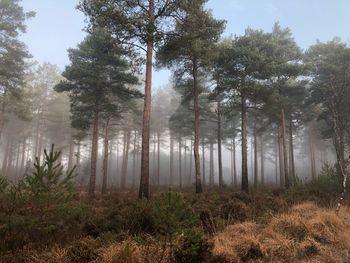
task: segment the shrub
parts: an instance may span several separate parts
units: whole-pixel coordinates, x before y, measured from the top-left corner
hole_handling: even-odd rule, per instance
[[[98,247],[97,243],[93,238],[87,237],[80,240],[73,242],[71,246],[68,249],[66,255],[68,263],[69,262],[74,263],[89,262],[96,259],[98,255],[97,251]]]

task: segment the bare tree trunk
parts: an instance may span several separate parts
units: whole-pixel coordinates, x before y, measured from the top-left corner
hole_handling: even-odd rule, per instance
[[[290,174],[292,178],[293,182],[294,185],[296,182],[295,168],[294,153],[293,136],[293,121],[291,116],[290,115],[289,123],[289,127],[290,133],[289,131],[290,140],[289,138],[290,146]]]
[[[103,167],[102,188],[102,194],[106,194],[107,192],[107,187],[108,165],[109,151],[108,153],[109,147],[109,124],[110,120],[111,119],[107,118],[105,126],[104,143]]]
[[[190,165],[189,169],[190,173],[189,171],[188,185],[191,185],[192,181],[192,174],[193,166],[192,168],[193,157],[191,153],[192,153],[193,147],[193,141],[191,136],[190,154],[190,163],[189,167]]]
[[[178,148],[179,167],[179,186],[181,190],[182,187],[182,157],[181,159],[182,155],[181,138],[181,134],[179,134]]]
[[[199,105],[199,95],[197,79],[198,69],[197,61],[195,60],[193,64],[193,84],[194,106],[194,113],[195,117],[194,124],[194,157],[195,161],[196,183],[196,193],[202,193],[203,191],[201,180],[200,169],[199,149],[200,129],[200,123],[199,116],[200,112]]]
[[[237,172],[236,157],[236,145],[235,138],[234,136],[232,144],[233,148],[233,163],[234,179],[234,186],[237,186]]]
[[[187,141],[185,137],[184,142],[184,178],[188,180],[187,167]]]
[[[154,0],[149,0],[149,12],[148,17],[149,17],[147,46],[146,65],[146,74],[145,89],[144,106],[143,119],[142,142],[141,169],[141,173],[139,195],[139,199],[144,197],[148,199],[150,195],[149,188],[149,150],[150,128],[151,102],[152,69],[153,55],[154,40],[153,42],[154,32],[154,24],[155,20],[154,7]]]
[[[24,169],[25,160],[26,146],[26,140],[24,137],[22,149],[21,162],[20,170],[20,174],[23,175]]]
[[[68,171],[70,171],[71,170],[73,166],[73,162],[74,148],[74,142],[72,137],[70,140],[69,149],[68,164]]]
[[[126,180],[128,169],[128,158],[129,154],[130,140],[130,130],[126,131],[124,136],[126,136],[126,145],[124,153],[123,161],[122,165],[121,180],[121,189],[125,189],[126,187]]]
[[[160,184],[160,138],[161,136],[159,130],[157,133],[157,185],[159,188]]]
[[[283,152],[282,135],[281,128],[279,125],[278,132],[278,146],[279,158],[280,182],[280,187],[283,187],[284,185],[285,178],[284,173],[284,163]]]
[[[210,142],[210,168],[209,181],[209,185],[212,186],[213,186],[215,182],[214,181],[214,157],[213,142]]]
[[[202,138],[202,167],[203,179],[203,183],[204,187],[206,184],[206,180],[205,176],[206,178],[205,167],[205,147],[204,138]]]
[[[174,145],[173,136],[171,132],[170,135],[170,166],[169,185],[172,186],[173,182],[174,166]]]
[[[76,169],[78,174],[80,173],[80,169],[81,155],[81,143],[80,138],[77,143],[76,161]]]
[[[274,141],[275,147],[275,182],[277,186],[278,184],[278,158],[279,146],[279,142],[278,144],[279,140],[278,137],[279,135],[277,131],[276,136],[276,137]]]
[[[16,153],[16,157],[15,172],[14,174],[17,180],[18,177],[19,161],[20,155],[20,144],[18,144]]]
[[[254,140],[253,144],[254,148],[254,188],[257,189],[258,183],[258,159],[257,142],[257,137],[256,124],[254,124],[254,132],[253,130]],[[255,119],[254,121],[256,121]]]
[[[221,189],[224,185],[223,178],[222,165],[222,161],[221,138],[221,106],[220,99],[218,99],[217,102],[217,130],[218,148],[218,162],[219,180],[219,186]]]
[[[6,143],[6,147],[4,153],[4,157],[2,167],[2,176],[6,177],[7,176],[6,171],[7,169],[8,157],[10,145],[10,139],[8,139]]]
[[[260,152],[261,156],[260,157],[261,161],[260,165],[261,163],[261,169],[260,167],[261,175],[261,183],[263,187],[265,183],[264,164],[265,160],[264,156],[263,141],[263,137],[264,136],[260,135]]]
[[[14,142],[12,140],[11,142],[8,155],[8,159],[6,171],[6,175],[9,176],[11,175],[13,160],[13,146]]]
[[[241,112],[242,118],[241,116],[242,122],[241,128],[242,140],[242,190],[246,192],[250,191],[249,190],[248,185],[248,171],[247,152],[248,154],[247,147],[247,114],[246,99],[244,94],[241,94]]]
[[[91,166],[89,188],[89,196],[93,198],[95,197],[95,193],[96,173],[97,158],[98,150],[98,127],[99,117],[97,112],[94,113],[93,127],[91,155]]]
[[[283,150],[284,164],[285,185],[285,189],[286,187],[288,189],[290,186],[289,177],[288,158],[288,151],[286,137],[286,131],[285,116],[284,109],[282,109],[281,114],[282,135]]]
[[[315,158],[315,154],[313,134],[314,133],[312,124],[311,123],[309,130],[309,136],[310,154],[310,159],[311,173],[312,179],[315,179],[316,177],[316,169]]]
[[[136,160],[137,144],[137,132],[135,129],[134,134],[133,151],[133,170],[132,185],[132,189],[134,189],[136,182]]]

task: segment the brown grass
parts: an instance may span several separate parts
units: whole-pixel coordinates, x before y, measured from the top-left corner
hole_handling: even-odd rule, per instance
[[[214,246],[213,253],[217,256],[222,256],[229,262],[339,262],[349,262],[350,240],[350,210],[344,207],[337,215],[335,210],[320,208],[312,203],[308,202],[294,206],[289,212],[273,217],[267,224],[246,223],[238,224],[228,227],[221,233],[217,234],[214,238]]]

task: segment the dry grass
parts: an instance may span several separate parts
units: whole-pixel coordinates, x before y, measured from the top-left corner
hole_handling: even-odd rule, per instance
[[[337,215],[335,210],[319,208],[313,203],[308,202],[294,206],[289,212],[273,217],[267,224],[246,223],[238,224],[228,227],[221,233],[214,237],[214,246],[213,253],[218,256],[222,256],[229,262],[339,262],[349,262],[350,240],[350,210],[344,207]]]

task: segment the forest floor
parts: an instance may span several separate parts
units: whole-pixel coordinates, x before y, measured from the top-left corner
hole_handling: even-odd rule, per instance
[[[350,207],[345,203],[338,212],[335,208],[337,195],[318,188],[297,187],[287,191],[278,189],[253,191],[249,194],[227,189],[223,191],[213,190],[202,194],[182,193],[166,191],[154,194],[150,200],[139,201],[136,194],[126,193],[99,195],[92,201],[83,193],[75,194],[73,205],[40,215],[40,210],[32,211],[31,217],[26,217],[22,209],[12,220],[10,234],[4,234],[0,244],[0,262],[31,262],[36,263],[73,262],[112,262],[117,263],[128,262],[132,263],[151,262],[215,262],[219,263],[230,262],[350,262]],[[0,225],[0,235],[5,224]]]

